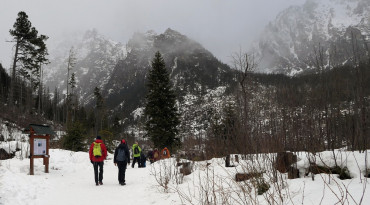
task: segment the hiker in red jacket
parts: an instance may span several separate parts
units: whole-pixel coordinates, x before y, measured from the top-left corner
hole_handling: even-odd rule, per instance
[[[95,178],[96,186],[101,185],[103,185],[103,181],[102,183],[103,177],[103,170],[104,160],[106,159],[107,155],[107,150],[105,145],[101,139],[101,136],[97,136],[95,141],[91,144],[89,152],[90,160],[93,165],[94,169]],[[98,172],[98,166],[99,168],[99,175]]]
[[[170,153],[167,147],[165,147],[161,152],[161,159],[165,159],[170,158]]]

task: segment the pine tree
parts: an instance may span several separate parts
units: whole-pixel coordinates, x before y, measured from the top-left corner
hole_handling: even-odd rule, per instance
[[[180,123],[176,105],[176,97],[171,84],[169,74],[165,66],[164,60],[158,51],[152,61],[152,68],[149,72],[147,87],[148,89],[148,93],[146,97],[146,104],[144,114],[146,118],[145,129],[147,131],[147,135],[156,147],[161,148],[166,147],[174,151],[180,147],[181,143],[178,137],[177,138],[178,131],[177,127]]]
[[[47,53],[46,47],[44,41],[48,40],[46,35],[37,36],[38,32],[34,27],[33,28],[31,23],[28,19],[28,15],[22,11],[18,13],[18,17],[15,22],[13,26],[14,29],[9,30],[10,34],[13,38],[13,41],[16,43],[15,48],[12,71],[12,78],[10,98],[11,104],[13,101],[15,90],[14,92],[15,85],[16,73],[17,66],[21,66],[20,73],[25,79],[29,79],[32,85],[32,74],[39,72],[39,67],[47,61],[46,57]]]

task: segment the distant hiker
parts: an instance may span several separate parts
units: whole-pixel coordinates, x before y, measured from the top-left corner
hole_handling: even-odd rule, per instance
[[[146,159],[147,159],[144,153],[142,152],[141,151],[140,158],[140,166],[138,166],[142,168],[146,167]]]
[[[127,163],[130,164],[130,155],[128,147],[125,140],[123,139],[122,138],[121,142],[115,150],[114,155],[114,163],[116,167],[118,164],[118,180],[120,185],[126,185],[125,180],[125,175],[127,164]]]
[[[153,156],[154,151],[152,150],[150,150],[149,152],[148,150],[147,157],[152,165],[153,161],[154,163],[154,154]]]
[[[99,185],[103,185],[103,181],[102,183],[103,177],[103,172],[104,160],[106,159],[107,155],[107,150],[105,145],[101,139],[101,136],[97,136],[95,141],[91,144],[89,151],[89,155],[91,163],[93,164],[95,177],[95,181],[97,186]],[[98,170],[99,167],[99,172]]]
[[[159,160],[160,158],[160,153],[156,147],[153,152],[153,161],[155,162]]]
[[[133,144],[132,149],[133,159],[132,168],[134,168],[136,162],[138,162],[138,167],[141,167],[140,157],[141,153],[141,149],[138,144],[138,142],[135,142],[135,144]]]
[[[166,147],[162,150],[161,154],[161,158],[163,159],[170,158],[170,153],[167,147]]]

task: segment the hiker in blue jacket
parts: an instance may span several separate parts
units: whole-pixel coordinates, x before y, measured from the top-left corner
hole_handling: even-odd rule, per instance
[[[114,156],[114,163],[116,167],[118,164],[118,180],[120,185],[126,185],[125,180],[125,175],[127,164],[127,163],[130,164],[130,155],[128,147],[125,140],[123,139],[122,138],[120,145],[115,149]]]

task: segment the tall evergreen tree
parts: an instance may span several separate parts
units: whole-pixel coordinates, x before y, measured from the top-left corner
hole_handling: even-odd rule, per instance
[[[180,147],[181,143],[178,137],[177,138],[178,131],[177,127],[180,123],[176,105],[176,97],[170,81],[169,73],[166,68],[164,60],[159,52],[156,52],[154,59],[152,61],[152,68],[149,72],[147,87],[148,91],[146,98],[146,104],[144,114],[146,118],[145,128],[147,132],[147,136],[151,139],[154,145],[159,148],[167,147],[174,151]]]
[[[96,115],[95,124],[95,135],[98,135],[98,131],[103,130],[103,125],[104,117],[104,99],[99,88],[95,86],[94,93],[96,99],[96,103],[95,112],[96,112],[95,117]]]
[[[14,91],[16,75],[16,70],[18,62],[22,69],[21,74],[25,77],[29,79],[31,75],[37,68],[36,64],[42,65],[46,60],[45,56],[47,55],[46,48],[44,42],[47,38],[46,36],[42,35],[39,37],[37,36],[38,32],[32,25],[28,19],[28,15],[23,11],[18,13],[18,17],[15,22],[13,26],[14,29],[9,30],[11,36],[12,36],[15,43],[15,50],[13,62],[12,73],[11,89],[10,98],[10,102],[13,102],[14,95],[15,91]],[[41,59],[41,64],[38,63]]]

